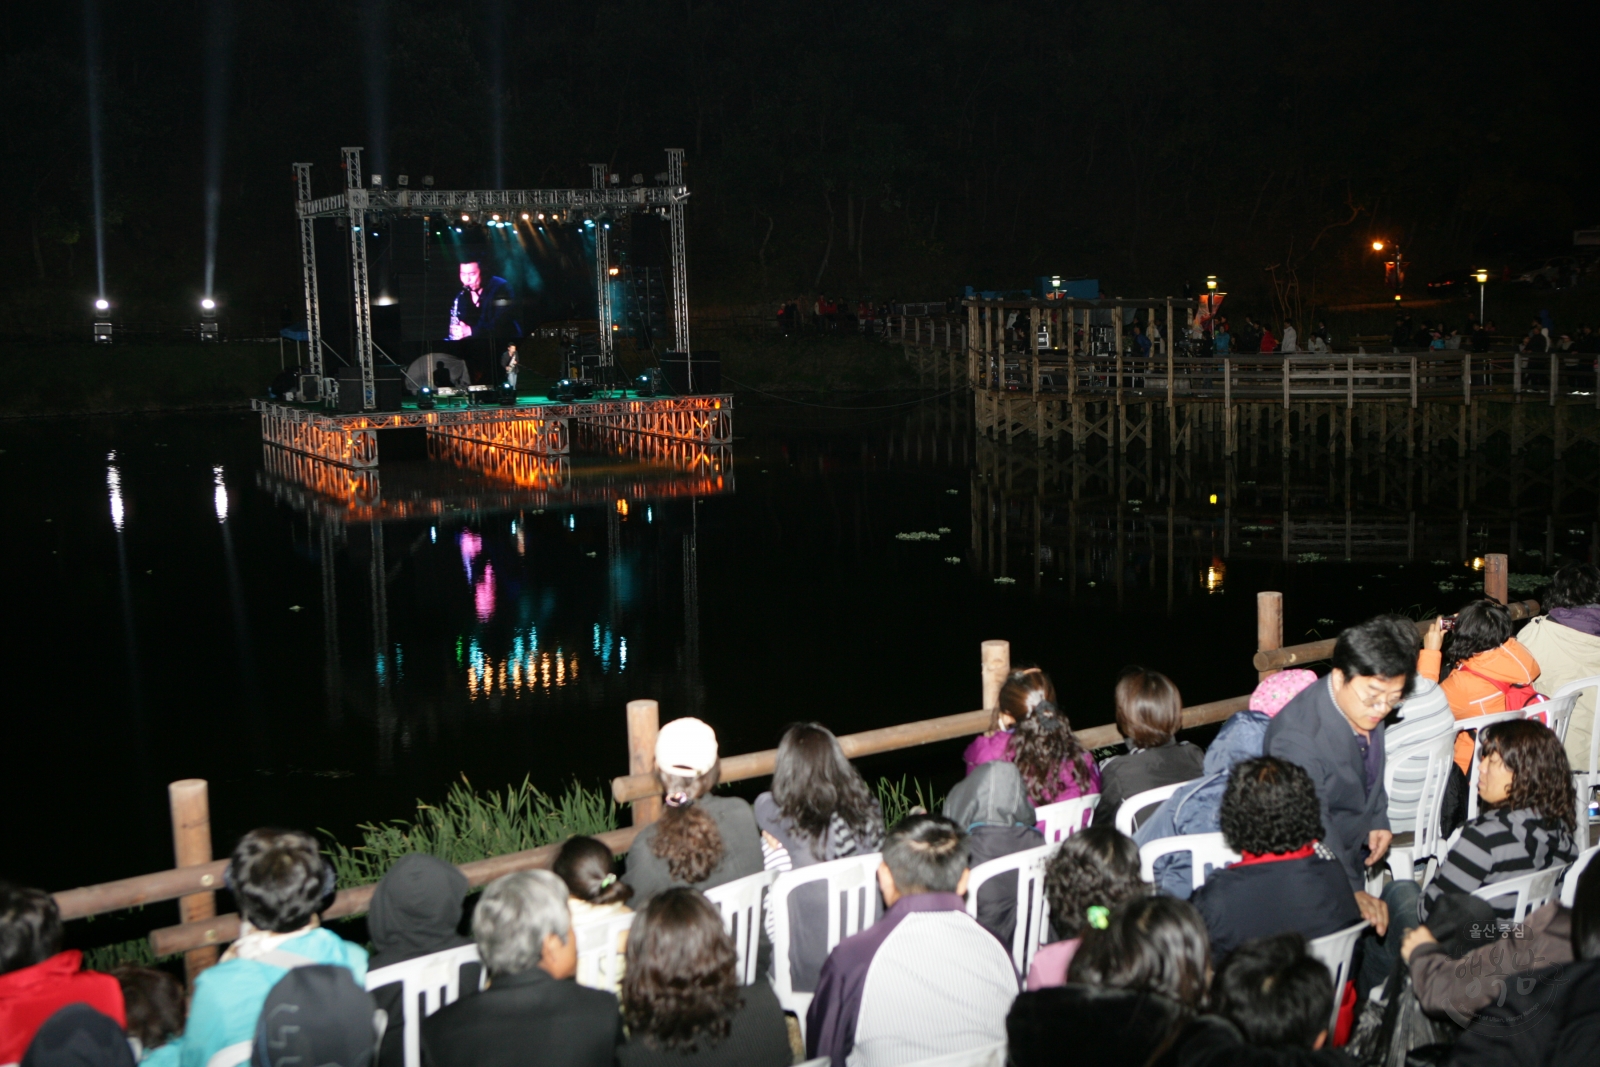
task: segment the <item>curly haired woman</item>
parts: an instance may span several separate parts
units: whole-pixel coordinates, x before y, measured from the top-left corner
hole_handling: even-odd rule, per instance
[[[969,744],[963,755],[969,775],[979,765],[1000,759],[1015,763],[1026,785],[1030,801],[1036,807],[1101,792],[1100,770],[1092,755],[1077,741],[1065,712],[1058,707],[1051,678],[1040,669],[1035,667],[1012,671],[1000,691],[989,730]]]

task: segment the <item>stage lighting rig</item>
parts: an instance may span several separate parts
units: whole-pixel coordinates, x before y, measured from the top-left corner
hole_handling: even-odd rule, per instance
[[[409,187],[409,176],[406,174],[399,174],[397,177],[397,182],[400,187]]]
[[[423,178],[423,186],[430,188],[434,185],[434,175],[425,175]]]
[[[109,320],[110,302],[102,296],[95,300],[93,304],[96,314],[96,320],[93,324],[93,331],[92,335],[94,343],[112,343],[113,324]]]
[[[199,322],[198,333],[200,340],[214,342],[219,340],[219,325],[216,320],[217,303],[212,297],[206,296],[200,301],[201,321]]]

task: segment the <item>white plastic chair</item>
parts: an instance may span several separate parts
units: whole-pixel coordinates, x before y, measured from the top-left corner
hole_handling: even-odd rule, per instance
[[[1045,869],[1050,856],[1057,847],[1053,844],[1047,844],[984,862],[971,870],[967,888],[966,907],[968,915],[977,918],[980,887],[990,879],[1010,871],[1017,871],[1015,925],[1011,948],[1013,962],[1020,975],[1026,975],[1033,957],[1043,940],[1048,909],[1044,892]]]
[[[1145,791],[1128,797],[1124,800],[1115,817],[1115,826],[1118,831],[1131,836],[1136,828],[1135,820],[1139,812],[1148,807],[1166,801],[1175,791],[1195,780],[1191,779]]]
[[[817,864],[778,874],[768,894],[767,905],[774,917],[773,989],[782,1007],[797,1016],[801,1037],[805,1036],[806,1016],[813,994],[793,990],[790,960],[791,935],[789,897],[797,887],[826,880],[827,928],[826,948],[830,952],[842,940],[872,925],[882,912],[877,877],[882,855],[872,853]]]
[[[1600,850],[1600,844],[1583,850],[1567,869],[1562,884],[1560,899],[1562,906],[1569,908],[1574,906],[1579,878]]]
[[[1417,747],[1400,760],[1385,762],[1385,786],[1393,803],[1397,792],[1406,793],[1411,791],[1396,785],[1397,781],[1420,782],[1415,791],[1416,814],[1410,844],[1391,845],[1388,856],[1390,869],[1396,879],[1414,879],[1417,862],[1425,864],[1442,856],[1442,804],[1452,765],[1456,732],[1448,732],[1429,744]]]
[[[1036,820],[1041,823],[1046,842],[1055,843],[1089,826],[1101,795],[1096,793],[1035,808]]]
[[[1147,883],[1154,883],[1154,865],[1156,860],[1168,854],[1186,852],[1191,856],[1192,887],[1197,890],[1204,884],[1211,870],[1220,869],[1230,863],[1238,862],[1242,857],[1226,845],[1222,832],[1182,835],[1158,839],[1140,847],[1141,877]]]
[[[1577,680],[1563,687],[1554,696],[1558,698],[1569,695],[1580,696],[1583,691],[1592,688],[1596,689],[1591,712],[1591,724],[1590,743],[1587,765],[1573,767],[1577,794],[1578,827],[1576,836],[1579,849],[1587,848],[1590,842],[1590,828],[1588,816],[1588,805],[1593,789],[1600,784],[1600,674]],[[1564,730],[1561,738],[1565,741]]]
[[[578,960],[576,979],[579,985],[614,993],[619,989],[628,934],[636,914],[627,912],[619,915],[607,916],[574,926],[573,931],[577,940]]]
[[[996,1043],[982,1046],[969,1050],[928,1058],[903,1065],[903,1067],[1005,1067],[1007,1052],[1007,1043],[1003,1041]]]
[[[406,1067],[420,1067],[420,1028],[422,1019],[460,999],[460,973],[463,966],[480,962],[477,945],[466,945],[433,953],[367,972],[365,987],[369,991],[397,983],[401,983],[404,1022],[403,1047]],[[480,965],[478,989],[482,989],[486,982],[486,972]]]
[[[1571,692],[1564,695],[1554,697],[1535,705],[1531,705],[1524,709],[1527,717],[1541,720],[1552,730],[1563,743],[1580,693]]]
[[[1323,963],[1328,969],[1333,978],[1333,1001],[1328,1029],[1331,1036],[1336,1027],[1345,984],[1349,979],[1354,948],[1364,929],[1369,925],[1365,919],[1356,924],[1334,933],[1310,940],[1307,945],[1308,953]]]
[[[763,899],[778,871],[763,871],[707,890],[703,895],[720,910],[726,928],[734,942],[738,957],[739,985],[750,985],[757,979],[757,959],[763,911]]]
[[[1554,894],[1555,886],[1562,872],[1567,868],[1568,864],[1561,864],[1552,867],[1484,885],[1473,891],[1471,895],[1494,903],[1508,896],[1516,896],[1510,922],[1521,923],[1528,913],[1545,905]]]
[[[1576,680],[1562,687],[1555,693],[1551,695],[1553,699],[1559,699],[1570,695],[1581,699],[1583,692],[1590,689],[1596,690],[1594,700],[1594,707],[1591,711],[1591,715],[1600,718],[1600,675],[1595,675]],[[1566,731],[1564,727],[1558,734],[1564,743]],[[1591,731],[1591,747],[1594,743],[1593,735]]]

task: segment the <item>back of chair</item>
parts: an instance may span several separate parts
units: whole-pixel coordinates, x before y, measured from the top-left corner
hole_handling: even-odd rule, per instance
[[[635,918],[635,913],[627,912],[622,914],[602,917],[573,927],[577,941],[578,959],[577,980],[580,985],[615,993],[620,983],[628,933]]]
[[[1055,843],[1087,827],[1100,800],[1100,794],[1096,793],[1035,808],[1036,819],[1041,825],[1046,842]]]
[[[1242,858],[1240,854],[1228,848],[1221,832],[1184,835],[1158,839],[1140,847],[1141,878],[1147,883],[1154,883],[1154,861],[1165,855],[1187,851],[1191,855],[1192,887],[1197,890],[1204,884],[1211,870],[1219,869]]]
[[[1528,706],[1526,710],[1528,717],[1538,719],[1551,729],[1563,743],[1580,693],[1570,692],[1537,704]]]
[[[1523,922],[1528,913],[1545,905],[1554,894],[1555,885],[1568,864],[1561,864],[1546,869],[1483,885],[1472,892],[1472,896],[1486,900],[1492,903],[1514,895],[1515,899],[1511,921],[1515,923]]]
[[[1455,732],[1447,732],[1439,737],[1404,753],[1400,759],[1386,761],[1385,784],[1392,801],[1397,791],[1407,789],[1402,783],[1409,783],[1409,790],[1415,798],[1415,817],[1412,827],[1412,841],[1410,845],[1391,846],[1389,864],[1395,878],[1412,878],[1417,864],[1426,866],[1431,860],[1443,860],[1447,844],[1442,833],[1442,805],[1453,762]]]
[[[876,921],[882,908],[876,877],[882,855],[873,853],[826,862],[779,873],[773,882],[767,900],[774,922],[773,990],[784,1009],[797,1015],[802,1038],[805,1032],[806,1016],[813,994],[793,990],[790,958],[792,939],[789,897],[796,888],[819,881],[826,881],[827,931],[826,949],[830,952],[844,938],[859,932]]]
[[[1589,714],[1592,720],[1600,720],[1600,674],[1576,680],[1562,687],[1552,696],[1556,699],[1570,695],[1580,698],[1586,690],[1595,689]],[[1596,770],[1592,756],[1589,768],[1576,767],[1572,768],[1579,773],[1592,772]],[[1596,743],[1596,737],[1591,727],[1591,744],[1592,750]],[[1560,735],[1565,742],[1565,730]]]
[[[928,1058],[903,1065],[903,1067],[1005,1067],[1007,1055],[1007,1042],[998,1042],[955,1053]]]
[[[1562,881],[1560,900],[1561,905],[1570,909],[1574,906],[1579,878],[1600,851],[1600,845],[1595,845],[1584,850],[1567,869]]]
[[[463,966],[480,962],[477,945],[465,945],[368,971],[365,987],[369,991],[397,983],[401,984],[404,1022],[403,1045],[406,1067],[420,1067],[420,1026],[423,1019],[460,998],[460,973]],[[479,966],[479,990],[486,984],[486,973]]]
[[[757,958],[763,911],[763,898],[778,872],[774,871],[764,871],[706,890],[704,895],[720,910],[727,931],[734,941],[738,957],[739,985],[750,985],[756,980]]]
[[[978,912],[979,890],[988,880],[1007,872],[1016,871],[1016,921],[1011,948],[1013,962],[1019,974],[1026,975],[1034,955],[1043,941],[1048,910],[1044,892],[1045,871],[1049,858],[1056,848],[1053,843],[992,859],[971,869],[969,877],[966,901],[967,913],[976,919]]]
[[[1128,797],[1124,800],[1115,817],[1115,828],[1121,832],[1131,836],[1136,828],[1135,821],[1139,812],[1148,807],[1166,800],[1176,791],[1194,780],[1192,779],[1141,792]]]
[[[1336,1027],[1345,984],[1349,979],[1354,948],[1362,932],[1369,924],[1364,920],[1339,931],[1308,941],[1307,952],[1323,963],[1328,969],[1333,979],[1333,1001],[1328,1029],[1331,1036]]]

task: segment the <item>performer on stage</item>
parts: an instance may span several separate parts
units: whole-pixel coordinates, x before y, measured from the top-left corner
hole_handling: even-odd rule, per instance
[[[519,371],[519,366],[517,352],[517,347],[513,342],[500,356],[500,363],[502,370],[502,378],[504,386],[513,392],[516,390]]]
[[[521,333],[513,317],[511,288],[504,278],[492,275],[485,285],[480,264],[477,260],[460,263],[459,272],[461,289],[454,299],[450,313],[449,340],[464,340],[474,336],[492,338],[503,325],[509,324],[515,336]]]

